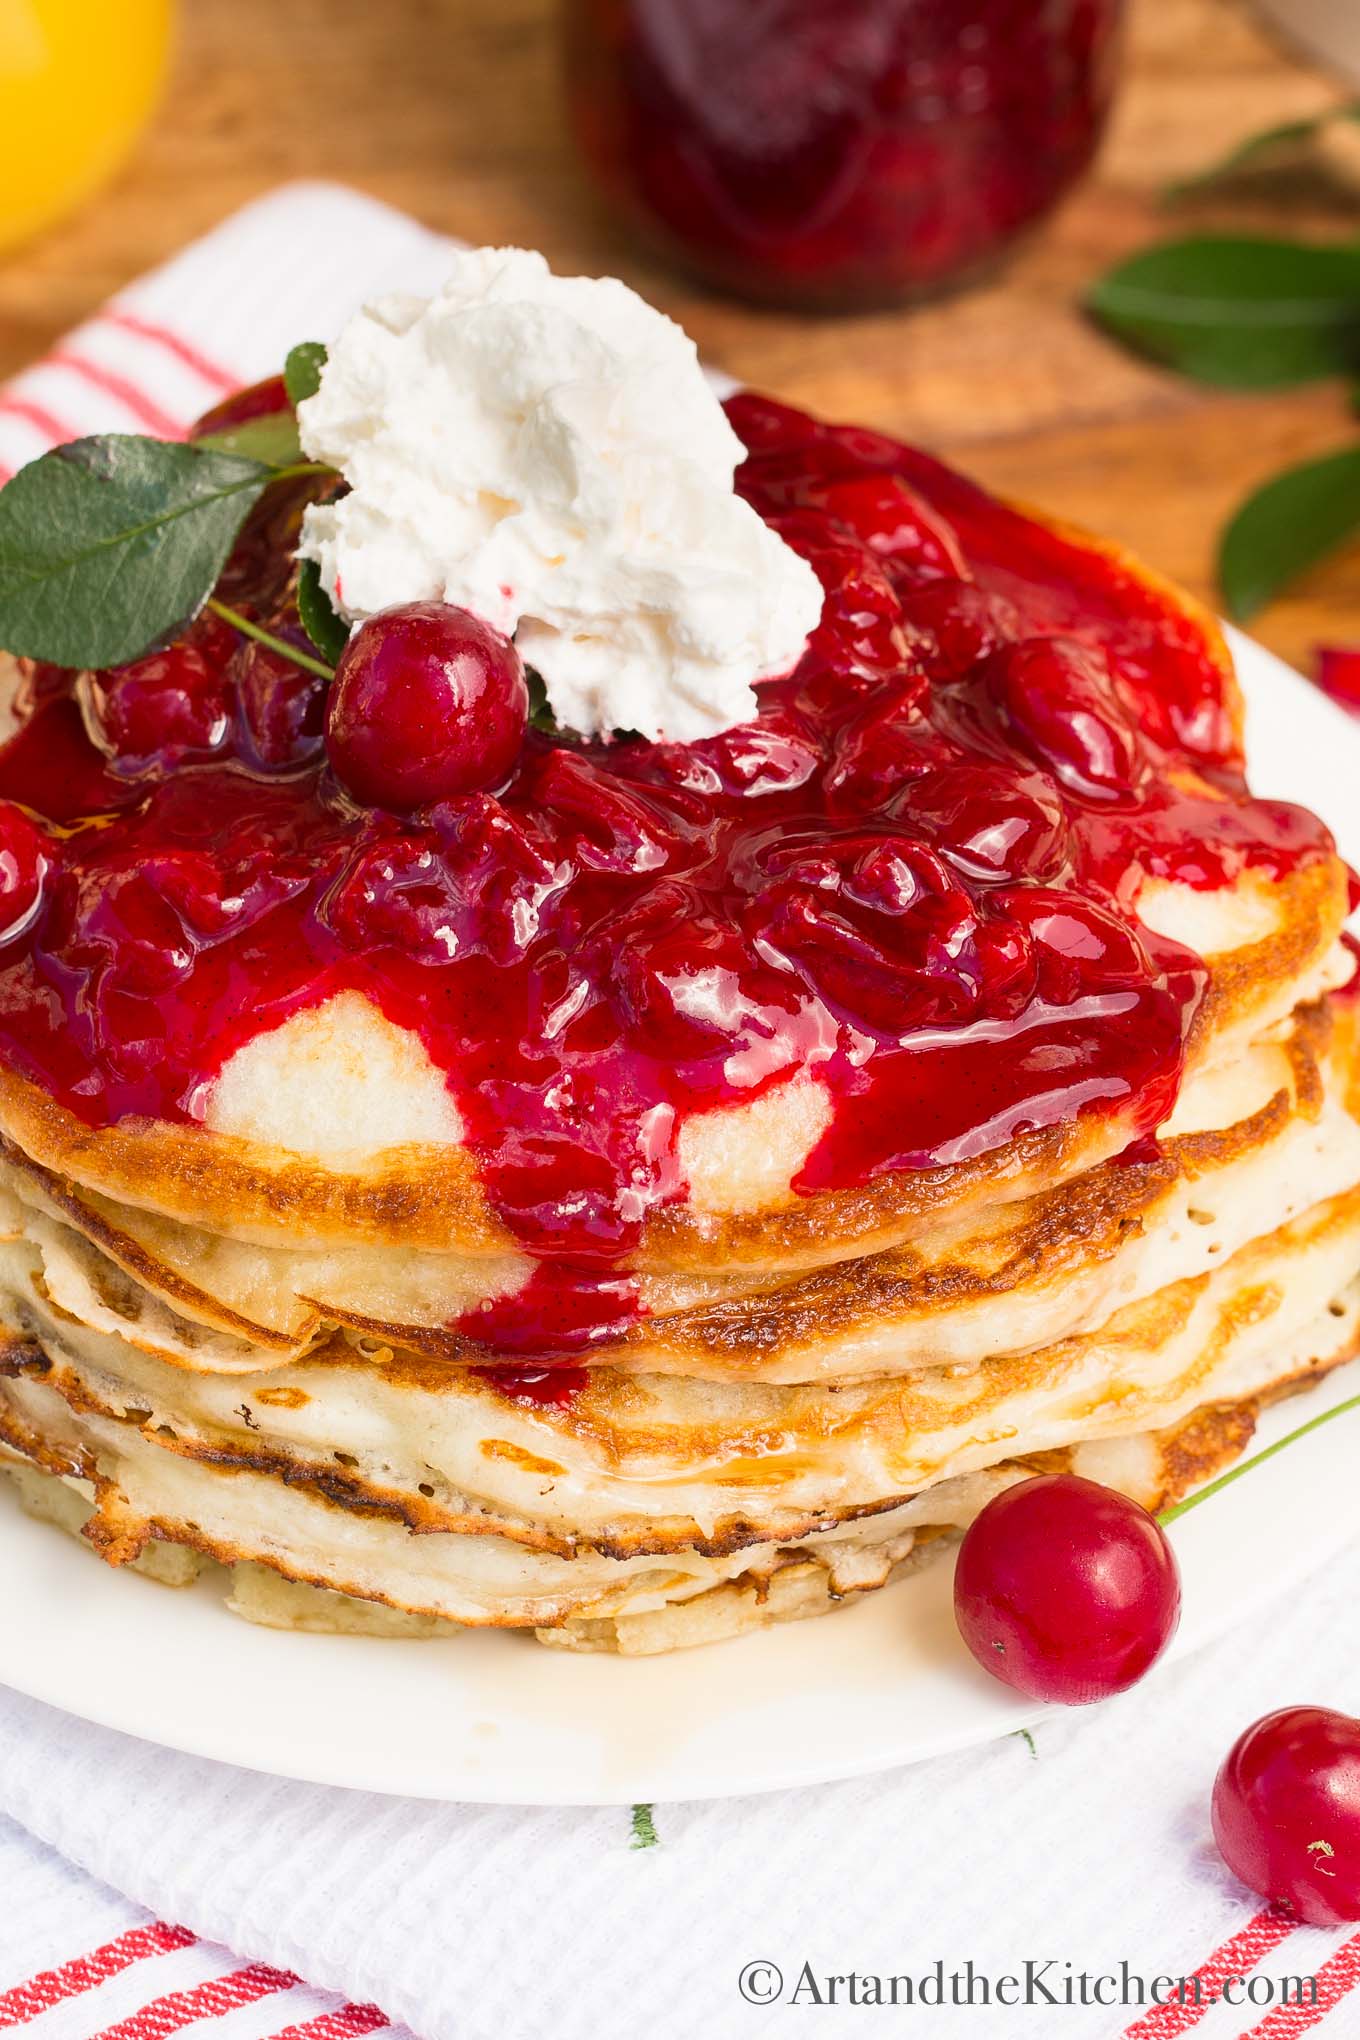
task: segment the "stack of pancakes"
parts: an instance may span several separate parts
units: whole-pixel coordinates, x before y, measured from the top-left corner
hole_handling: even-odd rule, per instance
[[[446,1634],[450,1625],[518,1627],[565,1647],[654,1652],[821,1610],[887,1581],[969,1522],[993,1494],[1035,1470],[1071,1467],[1159,1506],[1244,1447],[1260,1403],[1351,1357],[1360,1342],[1360,1094],[1346,868],[1327,850],[1292,867],[1245,860],[1211,887],[1146,877],[1128,916],[1205,960],[1176,1103],[1153,1138],[1129,1108],[1090,1100],[968,1158],[886,1170],[853,1187],[806,1188],[803,1165],[855,1098],[824,1083],[813,1057],[749,1100],[694,1109],[678,1127],[678,1194],[652,1204],[624,1264],[638,1308],[584,1353],[521,1347],[509,1363],[468,1334],[478,1310],[543,1279],[525,1243],[497,1217],[457,1103],[458,1078],[357,989],[335,990],[231,1048],[189,1117],[88,1120],[9,1054],[0,1063],[0,1460],[31,1506],[79,1529],[103,1558],[182,1579],[224,1566],[238,1612],[280,1625]],[[1186,608],[1166,628],[1211,645],[1230,719],[1241,709],[1217,632]],[[1224,778],[1218,815],[1246,798]],[[1122,566],[1130,601],[1150,585]]]
[[[166,1541],[234,1568],[233,1606],[259,1619],[303,1626],[361,1627],[368,1603],[384,1628],[439,1629],[449,1623],[532,1627],[546,1643],[647,1652],[708,1639],[877,1587],[1026,1472],[1069,1465],[1157,1505],[1243,1447],[1259,1402],[1351,1356],[1360,1336],[1360,1097],[1356,1066],[1350,955],[1336,940],[1345,897],[1340,867],[1275,884],[1250,876],[1229,892],[1144,899],[1143,912],[1198,938],[1213,970],[1181,1096],[1158,1141],[1127,1147],[1127,1128],[1095,1115],[1018,1140],[971,1163],[892,1177],[859,1191],[796,1197],[787,1186],[826,1121],[827,1098],[810,1078],[781,1086],[752,1105],[695,1115],[682,1135],[689,1199],[656,1214],[637,1262],[645,1314],[587,1370],[488,1376],[448,1325],[480,1299],[513,1291],[532,1264],[494,1237],[443,1086],[414,1041],[349,993],[258,1038],[223,1071],[202,1126],[85,1127],[19,1076],[3,1078],[0,1435],[33,1503],[54,1510],[33,1468],[78,1490],[62,1509],[115,1564]],[[352,1145],[365,1123],[401,1129],[400,1143]]]

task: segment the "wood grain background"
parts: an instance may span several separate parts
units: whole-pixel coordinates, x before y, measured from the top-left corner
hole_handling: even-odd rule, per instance
[[[252,196],[286,178],[320,175],[349,181],[467,238],[539,245],[556,265],[619,272],[690,327],[706,355],[735,374],[824,412],[884,426],[942,450],[995,486],[1115,535],[1199,593],[1212,596],[1213,536],[1244,491],[1279,465],[1338,445],[1356,429],[1341,387],[1251,398],[1206,392],[1129,358],[1091,329],[1075,307],[1082,286],[1112,260],[1168,228],[1158,191],[1259,125],[1312,112],[1343,96],[1339,85],[1295,60],[1256,24],[1244,0],[1133,0],[1127,85],[1097,175],[995,286],[925,311],[828,322],[756,312],[703,296],[640,256],[598,213],[571,156],[558,87],[554,0],[186,0],[175,77],[154,126],[122,176],[78,217],[0,264],[0,377],[14,371],[121,284]],[[1318,640],[1360,642],[1360,550],[1331,562],[1259,620],[1260,635],[1302,665]],[[1176,224],[1288,222],[1320,233],[1356,232],[1356,213],[1320,192],[1296,194],[1279,213],[1218,205],[1177,213]]]

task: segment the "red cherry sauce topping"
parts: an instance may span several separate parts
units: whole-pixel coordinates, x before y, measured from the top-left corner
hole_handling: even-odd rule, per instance
[[[811,1065],[832,1093],[836,1116],[796,1183],[806,1193],[969,1157],[1092,1108],[1122,1112],[1132,1141],[1154,1129],[1173,1102],[1205,970],[1199,957],[1139,926],[1133,907],[1145,873],[1219,887],[1249,865],[1280,875],[1332,849],[1323,826],[1298,809],[1247,799],[1221,673],[1196,623],[1117,563],[1042,529],[919,452],[743,394],[728,409],[750,452],[738,486],[823,580],[825,613],[797,669],[762,686],[757,720],[692,746],[561,741],[530,727],[499,782],[399,814],[357,806],[326,763],[324,684],[205,615],[171,648],[111,674],[25,670],[18,732],[0,750],[0,802],[0,878],[15,894],[0,950],[0,1055],[88,1122],[199,1118],[222,1062],[251,1035],[351,987],[419,1036],[456,1096],[492,1209],[541,1268],[529,1289],[465,1322],[470,1356],[601,1353],[637,1310],[627,1270],[649,1212],[684,1195],[676,1133],[685,1113],[739,1103]],[[274,489],[255,512],[222,579],[223,600],[298,641],[291,559],[307,483]]]

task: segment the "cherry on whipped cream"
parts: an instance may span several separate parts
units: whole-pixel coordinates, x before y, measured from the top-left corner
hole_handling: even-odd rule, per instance
[[[522,665],[512,644],[464,609],[423,601],[384,611],[361,624],[342,654],[327,709],[326,742],[331,766],[346,790],[363,805],[404,813],[505,782],[523,745],[528,715],[528,693]]]
[[[1079,1476],[1059,1473],[1026,1479],[995,1497],[972,1523],[960,1546],[954,1581],[955,1615],[962,1637],[978,1663],[1004,1683],[1035,1700],[1073,1704],[1091,1703],[1131,1687],[1158,1660],[1174,1633],[1181,1613],[1179,1573],[1172,1549],[1156,1519],[1130,1497]]]
[[[1290,1909],[1306,1924],[1326,1927],[1360,1918],[1360,1720],[1334,1710],[1313,1706],[1295,1706],[1271,1713],[1250,1726],[1231,1748],[1217,1776],[1211,1801],[1214,1839],[1230,1868],[1249,1888]]]

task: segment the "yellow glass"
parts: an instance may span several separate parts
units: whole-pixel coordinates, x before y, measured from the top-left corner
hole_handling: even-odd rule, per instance
[[[0,0],[0,250],[9,247],[74,208],[119,166],[153,108],[165,70],[174,0]]]

